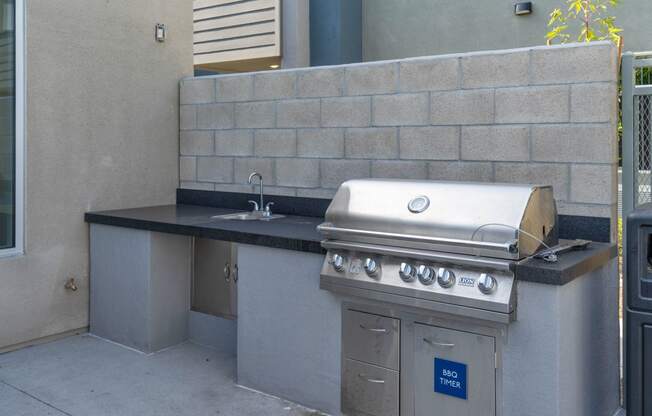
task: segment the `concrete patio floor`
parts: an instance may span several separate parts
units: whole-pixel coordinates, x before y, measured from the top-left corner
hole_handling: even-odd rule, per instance
[[[192,416],[196,415],[245,416],[263,415],[268,416],[298,416],[318,414],[294,404],[239,387],[234,383],[235,357],[221,354],[209,348],[190,343],[186,343],[152,355],[145,355],[89,335],[81,335],[0,355],[0,415],[5,416],[110,416]]]

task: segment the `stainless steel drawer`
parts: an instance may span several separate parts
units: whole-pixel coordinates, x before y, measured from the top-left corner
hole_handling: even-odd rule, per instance
[[[399,371],[400,320],[366,313],[349,310],[345,310],[343,325],[344,330],[343,337],[343,346],[345,357],[377,365]]]
[[[382,416],[399,416],[399,372],[349,359],[345,359],[342,383],[342,410],[344,414],[351,416],[365,415]]]

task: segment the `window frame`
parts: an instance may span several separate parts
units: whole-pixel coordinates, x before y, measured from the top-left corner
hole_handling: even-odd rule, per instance
[[[14,8],[15,18],[15,109],[14,113],[15,121],[15,167],[14,224],[14,247],[0,250],[0,258],[24,255],[24,205],[25,175],[25,60],[25,0],[15,0]]]

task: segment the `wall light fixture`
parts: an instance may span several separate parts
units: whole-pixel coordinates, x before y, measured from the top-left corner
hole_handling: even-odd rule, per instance
[[[514,14],[517,15],[527,15],[532,13],[533,5],[532,7],[532,2],[518,2],[520,3],[515,3],[514,8]]]

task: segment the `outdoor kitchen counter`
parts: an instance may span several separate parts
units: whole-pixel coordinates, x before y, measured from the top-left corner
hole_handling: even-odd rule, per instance
[[[212,216],[243,211],[216,207],[178,204],[86,213],[85,222],[121,227],[204,238],[313,253],[326,253],[320,246],[321,237],[316,228],[324,218],[289,215],[285,217],[267,221],[255,220],[250,221],[211,219]]]
[[[292,199],[286,205],[281,197],[269,197],[277,203],[275,212],[289,215],[270,221],[215,220],[211,216],[241,211],[249,196],[221,196],[218,201],[210,202],[210,195],[169,205],[86,213],[90,226],[90,330],[93,334],[147,353],[159,351],[189,339],[191,328],[190,301],[192,297],[193,237],[237,242],[237,325],[234,332],[216,323],[200,327],[205,335],[231,341],[237,350],[237,383],[333,415],[341,415],[342,310],[346,302],[361,302],[359,298],[348,298],[320,288],[320,273],[324,258],[316,226],[324,220],[318,202]],[[575,411],[552,413],[545,406],[563,396],[584,398],[586,379],[594,381],[592,390],[601,392],[593,403],[617,404],[618,380],[618,361],[610,359],[618,354],[617,288],[618,282],[616,251],[614,244],[594,242],[585,250],[562,254],[556,264],[528,258],[514,265],[519,282],[516,320],[508,324],[508,336],[497,335],[496,345],[500,345],[501,387],[504,393],[503,415],[554,416],[583,413]],[[600,377],[592,376],[595,362],[601,362]],[[540,411],[533,413],[528,410],[533,400]]]
[[[320,246],[321,236],[315,227],[324,221],[322,217],[289,215],[285,217],[268,221],[251,221],[211,219],[212,216],[237,212],[237,210],[207,206],[178,204],[86,213],[86,222],[106,225],[197,237],[304,252],[321,254],[326,252]],[[515,272],[518,280],[551,285],[564,285],[581,276],[603,265],[617,255],[616,244],[592,242],[587,249],[561,254],[557,263],[551,263],[536,259],[525,259],[515,265]]]

